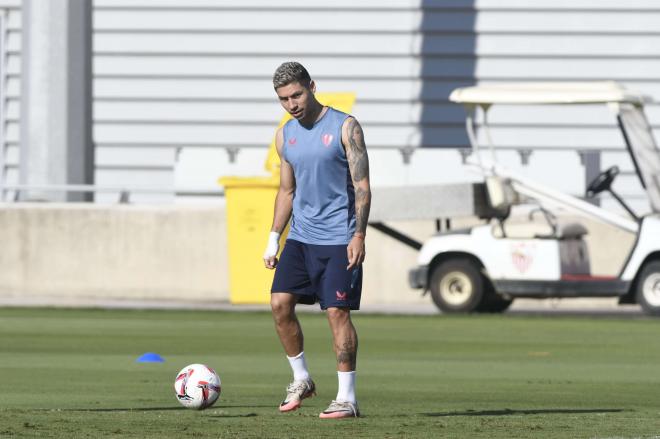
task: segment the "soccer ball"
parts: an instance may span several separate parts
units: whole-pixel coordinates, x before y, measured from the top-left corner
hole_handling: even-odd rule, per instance
[[[203,364],[192,364],[183,368],[177,375],[174,384],[176,395],[179,402],[186,408],[201,410],[205,409],[213,405],[218,398],[221,392],[221,382],[219,377],[213,369]]]

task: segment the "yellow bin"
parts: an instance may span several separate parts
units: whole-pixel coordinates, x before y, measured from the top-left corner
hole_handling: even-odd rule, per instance
[[[224,177],[219,179],[219,183],[225,188],[228,240],[230,301],[234,304],[269,304],[271,287],[274,271],[265,269],[262,258],[272,224],[275,199],[279,185],[279,161],[274,140],[271,144],[266,162],[266,169],[273,174],[267,177]],[[355,98],[354,93],[317,93],[316,97],[322,103],[348,113],[351,111]],[[288,225],[280,240],[280,249],[284,244],[288,231]],[[279,126],[283,125],[292,117],[287,114],[281,120]]]
[[[231,303],[239,304],[268,303],[270,296],[269,294],[274,271],[265,268],[262,257],[267,241],[268,234],[272,226],[274,203],[279,183],[279,176],[270,177],[227,177],[220,179],[225,188],[227,216],[230,297]],[[283,246],[287,233],[285,232],[282,236],[280,245]]]

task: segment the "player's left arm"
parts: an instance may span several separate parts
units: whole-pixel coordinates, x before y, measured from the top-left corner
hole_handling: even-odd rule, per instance
[[[348,117],[342,127],[342,142],[344,146],[355,193],[356,230],[348,246],[347,251],[349,263],[347,270],[359,265],[365,260],[365,239],[371,201],[371,195],[369,177],[369,161],[363,131],[358,121],[352,117]]]

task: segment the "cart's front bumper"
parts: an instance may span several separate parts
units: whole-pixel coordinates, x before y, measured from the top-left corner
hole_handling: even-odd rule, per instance
[[[426,289],[428,285],[428,266],[419,266],[412,269],[409,272],[408,278],[410,287],[414,289]]]

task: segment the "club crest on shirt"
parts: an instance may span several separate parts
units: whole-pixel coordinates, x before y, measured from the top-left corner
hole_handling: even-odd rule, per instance
[[[291,145],[295,145],[297,141],[298,140],[294,137],[288,140],[288,143]]]
[[[323,134],[321,138],[323,143],[326,147],[330,145],[334,137],[333,135],[329,134]]]

